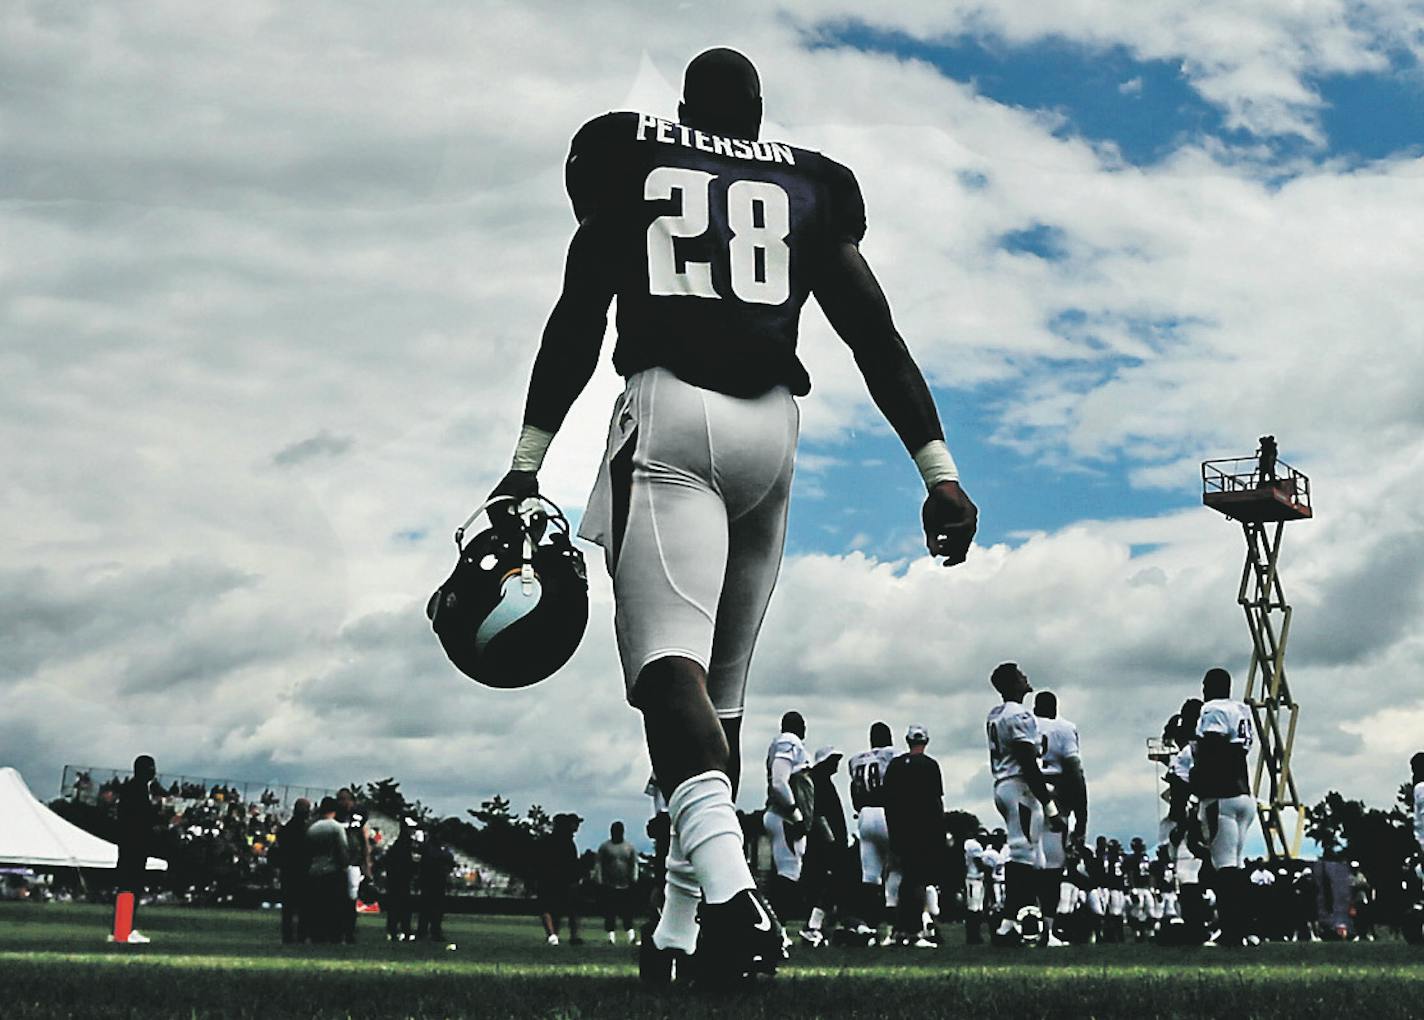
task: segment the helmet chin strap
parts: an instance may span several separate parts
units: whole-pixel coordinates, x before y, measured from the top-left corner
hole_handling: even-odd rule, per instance
[[[532,564],[532,560],[534,555],[533,544],[527,530],[523,539],[522,562],[520,573],[522,590],[526,599],[530,596],[536,583],[536,579]]]
[[[517,590],[512,583],[516,575],[511,573],[502,585],[500,601],[481,623],[475,635],[476,650],[482,653],[489,642],[506,629],[532,612],[540,603],[542,596],[542,587],[527,561],[519,573],[521,583]],[[528,580],[524,579],[524,572],[528,570]]]

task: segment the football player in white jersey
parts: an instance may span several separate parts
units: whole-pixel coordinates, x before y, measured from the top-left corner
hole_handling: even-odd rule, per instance
[[[579,536],[602,545],[613,586],[615,626],[628,701],[642,713],[652,767],[668,799],[672,825],[667,900],[647,954],[697,951],[699,974],[773,972],[781,957],[780,927],[761,901],[745,856],[735,805],[746,676],[782,558],[799,418],[796,398],[810,392],[810,379],[796,352],[801,309],[812,295],[851,350],[871,397],[903,442],[928,488],[921,514],[929,553],[963,563],[977,526],[977,511],[961,487],[930,390],[894,323],[887,300],[859,249],[866,225],[864,200],[851,170],[813,151],[759,139],[763,112],[760,76],[747,56],[720,46],[698,55],[687,67],[677,122],[638,111],[610,112],[583,125],[571,144],[564,175],[577,225],[568,249],[562,289],[546,323],[530,378],[522,425],[510,469],[493,491],[512,507],[536,493],[547,450],[596,369],[615,296],[617,309],[613,365],[627,383],[612,416],[603,462],[580,525]]]
[[[849,765],[852,804],[857,816],[862,887],[862,917],[868,930],[856,933],[869,936],[881,922],[884,912],[886,879],[893,866],[885,814],[883,779],[890,763],[896,756],[891,730],[885,722],[876,722],[869,729],[870,748],[851,757]]]
[[[994,934],[993,942],[1001,945],[1020,944],[1021,938],[1017,921],[1019,911],[1033,903],[1042,878],[1034,873],[1043,867],[1041,832],[1046,820],[1060,831],[1066,827],[1050,794],[1039,765],[1040,741],[1036,718],[1022,700],[1033,690],[1026,675],[1014,662],[1005,662],[996,667],[989,680],[1003,700],[988,713],[987,728],[995,804],[1004,820],[1008,837],[1008,860],[1005,866],[1005,914]]]
[[[766,759],[767,803],[762,822],[770,841],[775,874],[770,891],[773,908],[783,917],[800,916],[799,882],[807,835],[813,815],[813,806],[807,802],[811,784],[806,774],[813,762],[803,746],[807,727],[799,712],[789,711],[782,716],[779,735],[769,744]]]
[[[1419,752],[1411,757],[1412,787],[1413,824],[1414,834],[1420,853],[1424,855],[1424,752]]]
[[[1087,833],[1087,788],[1082,762],[1079,731],[1075,724],[1059,716],[1057,696],[1049,691],[1040,691],[1034,698],[1034,711],[1040,735],[1040,767],[1050,791],[1066,820],[1072,818],[1072,839],[1081,843]],[[1066,833],[1045,825],[1041,836],[1043,860],[1039,901],[1044,917],[1044,942],[1049,945],[1059,944],[1053,932],[1055,916],[1071,912],[1074,886],[1063,881]]]
[[[988,841],[988,832],[981,827],[976,834],[967,838],[962,847],[964,856],[965,880],[966,944],[982,944],[982,928],[986,903],[985,894],[986,877],[983,863]]]
[[[1248,757],[1254,738],[1253,719],[1248,705],[1231,698],[1231,676],[1222,668],[1208,669],[1203,680],[1203,704],[1197,727],[1191,785],[1201,804],[1200,813],[1215,873],[1214,886],[1221,928],[1220,943],[1241,946],[1247,934],[1247,920],[1241,909],[1251,893],[1243,870],[1245,841],[1256,816],[1256,805],[1249,788]]]

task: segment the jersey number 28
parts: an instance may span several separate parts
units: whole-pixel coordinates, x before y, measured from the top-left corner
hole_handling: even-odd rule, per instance
[[[744,302],[775,305],[785,302],[790,294],[790,250],[786,240],[790,233],[790,207],[787,192],[772,182],[737,180],[727,188],[727,218],[732,234],[729,250],[730,279],[734,295]],[[651,201],[672,199],[674,191],[681,193],[682,213],[662,215],[650,224],[647,234],[647,256],[650,294],[662,296],[692,296],[716,299],[721,297],[713,287],[711,263],[685,260],[680,272],[673,239],[699,237],[709,228],[711,183],[716,175],[688,168],[661,167],[653,169],[645,180],[644,199]]]

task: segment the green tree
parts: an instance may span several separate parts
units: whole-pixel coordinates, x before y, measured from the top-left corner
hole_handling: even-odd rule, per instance
[[[1346,799],[1337,791],[1329,791],[1322,800],[1308,809],[1306,834],[1319,845],[1325,858],[1357,860],[1378,895],[1379,920],[1388,923],[1397,919],[1404,905],[1401,880],[1405,862],[1414,849],[1410,818],[1398,803],[1387,810],[1368,807],[1363,801]]]

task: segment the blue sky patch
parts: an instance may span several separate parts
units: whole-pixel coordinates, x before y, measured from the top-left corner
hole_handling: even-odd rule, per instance
[[[1054,37],[1019,46],[991,37],[956,36],[929,41],[851,21],[822,26],[813,47],[844,47],[925,61],[953,80],[972,85],[980,94],[1008,106],[1052,113],[1063,119],[1056,133],[1114,147],[1127,163],[1140,166],[1154,164],[1188,142],[1211,136],[1229,145],[1257,145],[1264,140],[1226,126],[1222,110],[1203,99],[1188,79],[1179,60],[1140,60],[1123,46],[1095,47]],[[1391,66],[1387,73],[1320,76],[1306,82],[1325,100],[1319,118],[1327,143],[1323,149],[1295,136],[1266,139],[1277,160],[1367,162],[1393,155],[1424,152],[1424,70],[1413,55],[1402,51],[1390,54]]]
[[[1065,233],[1062,229],[1048,224],[1037,223],[1029,228],[1007,232],[999,237],[998,244],[1002,249],[1011,253],[1021,253],[1033,255],[1048,261],[1061,261],[1068,257]]]

